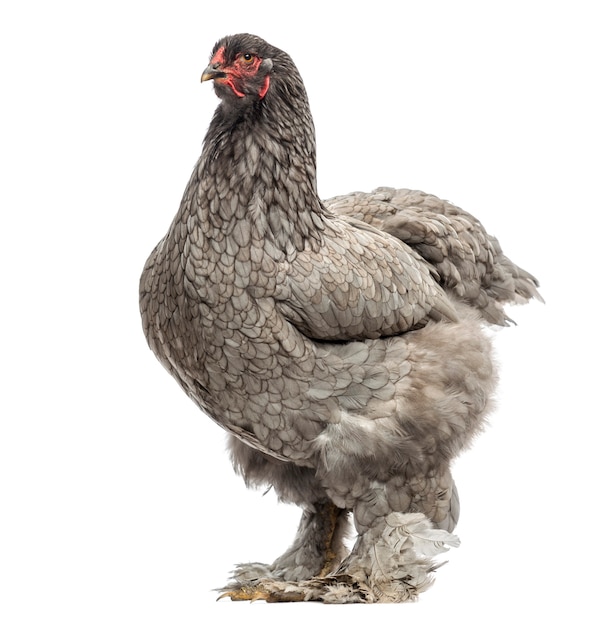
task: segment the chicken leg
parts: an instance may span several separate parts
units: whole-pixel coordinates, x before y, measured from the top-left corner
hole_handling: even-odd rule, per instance
[[[224,588],[220,598],[229,597],[233,600],[256,600],[261,599],[270,602],[306,600],[305,593],[297,586],[291,583],[325,577],[332,573],[342,561],[347,552],[343,541],[348,528],[348,512],[335,506],[330,502],[321,502],[303,512],[297,534],[290,548],[270,565],[255,563],[240,564],[234,571],[232,582]]]

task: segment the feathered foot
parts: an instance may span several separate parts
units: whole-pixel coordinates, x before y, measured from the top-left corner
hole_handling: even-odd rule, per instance
[[[343,574],[330,576],[330,572],[321,572],[319,576],[303,581],[290,581],[274,578],[271,567],[258,563],[250,563],[239,566],[233,573],[232,582],[221,590],[222,592],[218,599],[229,598],[234,601],[251,601],[262,600],[268,602],[285,602],[318,601],[329,603],[354,602],[366,602],[366,594],[368,590],[362,588],[348,576]]]
[[[353,580],[359,588],[365,590],[365,602],[403,602],[416,600],[421,592],[427,589],[433,582],[433,573],[441,564],[434,561],[432,557],[460,544],[459,539],[445,530],[434,528],[429,519],[422,513],[403,513],[393,512],[383,518],[359,537],[352,552],[337,571],[335,575],[345,574]]]
[[[317,601],[334,604],[339,603],[362,603],[369,602],[368,596],[369,590],[363,589],[349,577],[344,575],[336,575],[320,578],[313,578],[307,581],[284,581],[272,579],[262,579],[257,581],[255,585],[242,585],[235,588],[227,587],[217,600],[227,597],[234,601],[247,600],[263,600],[267,602],[290,602]]]
[[[295,540],[289,549],[272,564],[252,563],[238,565],[233,573],[232,582],[222,589],[222,594],[218,599],[229,597],[233,600],[264,600],[269,602],[284,601],[301,601],[306,599],[304,591],[295,590],[295,585],[301,585],[297,581],[304,581],[329,574],[340,564],[347,551],[344,546],[343,540],[348,526],[347,511],[338,508],[330,502],[315,504],[313,509],[304,511]]]
[[[220,597],[229,597],[233,600],[264,600],[268,602],[319,601],[326,603],[369,603],[404,602],[417,599],[418,595],[432,584],[432,574],[438,566],[431,557],[448,550],[448,546],[459,546],[459,539],[446,531],[433,528],[429,520],[421,513],[391,513],[382,520],[382,524],[370,529],[360,536],[352,552],[332,574],[324,573],[304,581],[289,581],[263,577],[261,573],[270,571],[255,563],[254,575],[249,576],[250,568],[235,573],[235,580]]]

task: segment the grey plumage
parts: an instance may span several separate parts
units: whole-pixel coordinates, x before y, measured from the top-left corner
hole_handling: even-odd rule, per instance
[[[316,186],[314,129],[303,83],[289,55],[251,35],[236,35],[217,42],[202,79],[212,79],[220,101],[179,209],[167,233],[150,255],[141,277],[140,302],[144,331],[152,350],[195,403],[231,434],[230,448],[234,466],[249,486],[272,485],[282,500],[298,504],[305,511],[292,547],[273,564],[240,565],[225,593],[234,599],[319,600],[326,602],[401,601],[411,599],[430,584],[434,554],[458,542],[451,533],[459,515],[458,500],[449,464],[483,426],[496,380],[483,323],[507,324],[503,305],[538,297],[535,279],[504,256],[498,243],[470,213],[422,192],[384,188],[320,201]],[[350,511],[359,537],[347,556],[343,541]]]

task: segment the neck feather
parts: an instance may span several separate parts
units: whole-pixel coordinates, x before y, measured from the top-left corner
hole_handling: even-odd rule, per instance
[[[223,232],[233,231],[233,222],[239,220],[249,221],[252,234],[269,242],[283,254],[288,255],[302,249],[308,244],[313,247],[318,245],[324,217],[324,209],[318,195],[316,183],[316,159],[314,127],[304,90],[295,95],[289,88],[286,99],[276,90],[269,94],[252,110],[245,110],[234,115],[221,104],[217,110],[207,134],[203,152],[192,180],[196,204],[203,214],[201,219]]]

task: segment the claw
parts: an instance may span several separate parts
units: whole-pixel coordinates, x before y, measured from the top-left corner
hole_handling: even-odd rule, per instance
[[[305,594],[294,590],[278,589],[274,589],[268,590],[260,583],[253,586],[243,586],[239,588],[227,590],[216,599],[218,601],[224,598],[229,598],[233,601],[252,601],[262,600],[269,603],[284,602],[297,602],[305,600]]]
[[[267,600],[267,596],[269,596],[269,592],[265,591],[260,585],[252,587],[243,587],[226,591],[217,598],[218,601],[224,598],[229,598],[233,601],[244,601]]]

